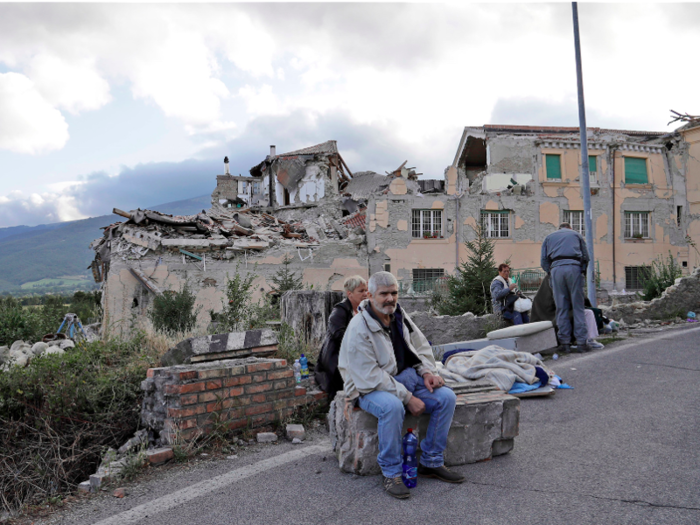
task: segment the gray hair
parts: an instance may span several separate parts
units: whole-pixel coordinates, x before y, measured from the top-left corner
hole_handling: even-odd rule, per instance
[[[370,277],[368,285],[368,291],[373,295],[375,295],[379,287],[385,287],[394,285],[398,286],[398,283],[394,275],[389,272],[382,271],[374,274]]]
[[[367,284],[366,280],[360,275],[353,275],[346,278],[343,284],[343,287],[346,292],[352,292],[358,287],[363,284]]]
[[[559,226],[560,230],[562,228],[566,228],[571,229],[571,227],[570,223],[566,222],[562,222]]]

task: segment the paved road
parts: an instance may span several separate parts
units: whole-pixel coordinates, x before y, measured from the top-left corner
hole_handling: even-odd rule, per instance
[[[69,512],[55,516],[50,522],[75,525],[180,524],[394,524],[403,523],[458,524],[654,524],[700,524],[700,329],[684,329],[638,341],[634,340],[584,356],[561,359],[552,366],[575,390],[560,390],[553,398],[522,400],[520,434],[511,453],[487,462],[457,468],[469,479],[464,485],[447,485],[434,480],[420,480],[409,501],[397,501],[381,493],[378,477],[365,478],[339,473],[323,435],[301,447],[287,444],[261,446],[258,451],[235,460],[212,462],[185,471],[173,470],[138,486],[126,499],[98,498]]]

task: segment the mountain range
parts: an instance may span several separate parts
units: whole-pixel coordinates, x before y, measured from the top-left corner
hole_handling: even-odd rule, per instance
[[[103,234],[102,227],[126,220],[120,216],[111,214],[80,220],[33,226],[20,226],[0,228],[0,293],[20,294],[25,293],[70,292],[80,289],[96,289],[91,272],[87,269],[94,257],[94,253],[88,245]],[[190,215],[210,207],[210,195],[204,195],[189,199],[154,206],[147,209],[175,215]]]

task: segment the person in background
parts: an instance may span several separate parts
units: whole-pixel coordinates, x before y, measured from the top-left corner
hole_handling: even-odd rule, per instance
[[[343,379],[337,367],[340,348],[347,327],[353,317],[357,312],[358,305],[367,297],[368,290],[366,280],[357,274],[345,279],[343,287],[347,298],[335,305],[329,317],[327,330],[323,345],[317,362],[314,377],[320,388],[328,394],[330,402],[334,399],[336,392],[343,389]]]
[[[517,285],[510,280],[510,268],[507,264],[503,263],[498,266],[498,274],[493,280],[490,286],[491,299],[492,299],[493,312],[499,314],[505,319],[512,321],[514,325],[525,324],[531,322],[527,312],[518,312],[513,309],[513,304],[517,297],[516,289]]]
[[[584,276],[589,260],[589,255],[585,241],[581,235],[572,229],[569,223],[562,222],[558,230],[548,235],[543,242],[541,250],[541,266],[544,271],[551,276],[550,282],[556,307],[556,320],[561,353],[570,353],[572,332],[578,342],[577,352],[581,353],[590,351],[587,341],[588,337],[585,315],[583,286]],[[573,331],[571,320],[569,316],[569,311],[573,311]]]

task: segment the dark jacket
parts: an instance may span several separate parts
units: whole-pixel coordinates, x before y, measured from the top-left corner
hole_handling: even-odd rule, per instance
[[[533,300],[533,303],[530,315],[530,322],[549,321],[556,325],[556,307],[550,282],[550,276],[548,273],[543,280]]]
[[[328,393],[330,401],[335,397],[336,392],[343,389],[343,380],[337,366],[339,353],[344,334],[348,325],[353,317],[353,308],[348,298],[335,305],[328,321],[328,327],[322,348],[316,365],[315,374],[315,378],[316,382],[322,390]]]

